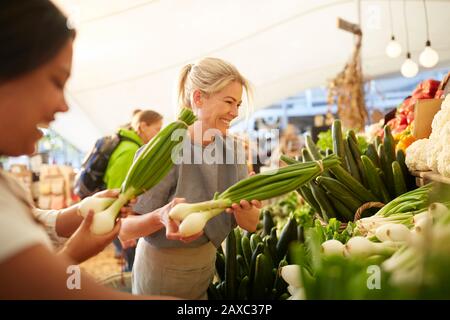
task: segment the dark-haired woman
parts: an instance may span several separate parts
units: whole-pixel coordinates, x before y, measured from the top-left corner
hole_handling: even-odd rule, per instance
[[[42,135],[38,127],[53,122],[56,113],[68,111],[63,91],[66,82],[71,73],[72,49],[75,33],[67,28],[66,18],[49,0],[20,1],[14,0],[1,0],[0,5],[0,134],[0,156],[16,156],[33,153],[37,141]],[[89,225],[92,220],[92,214],[82,223],[69,240],[60,254],[55,254],[46,228],[33,213],[34,209],[26,193],[16,181],[5,172],[0,171],[0,261],[0,299],[125,299],[133,297],[124,293],[116,292],[97,284],[89,278],[69,267],[77,262],[75,256],[82,260],[83,256],[78,253],[70,252],[74,242],[84,241],[85,251],[96,250],[95,246],[104,245],[105,241],[111,241],[113,236],[119,231],[120,225],[109,235],[110,239],[97,237],[89,234]],[[69,233],[67,226],[73,227],[76,221],[63,221],[67,218],[73,218],[74,207],[59,217],[60,227]],[[57,218],[55,229],[59,229]]]

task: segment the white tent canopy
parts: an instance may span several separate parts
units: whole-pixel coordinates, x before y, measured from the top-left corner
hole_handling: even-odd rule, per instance
[[[336,28],[337,16],[353,22],[358,22],[358,1],[352,0],[117,0],[54,0],[76,23],[77,30],[72,77],[67,88],[68,101],[72,111],[57,118],[54,128],[80,149],[86,151],[100,135],[111,133],[120,125],[129,121],[132,111],[137,108],[153,109],[163,114],[166,122],[173,120],[177,111],[175,100],[175,89],[178,72],[183,65],[205,56],[215,56],[232,62],[254,85],[254,109],[264,107],[304,89],[323,85],[343,68],[353,49],[353,36]],[[398,73],[406,54],[391,60],[383,53],[391,33],[388,1],[362,0],[360,6],[361,23],[364,36],[362,53],[364,73],[369,78],[392,73]],[[432,45],[439,53],[441,66],[450,64],[450,38],[447,33],[450,19],[450,0],[427,0]],[[417,62],[426,40],[424,8],[422,1],[406,0],[409,42],[413,59]],[[406,35],[402,1],[392,0],[393,29],[405,52]]]

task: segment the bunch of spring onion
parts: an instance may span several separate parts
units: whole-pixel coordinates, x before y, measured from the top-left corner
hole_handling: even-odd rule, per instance
[[[440,203],[432,203],[427,210],[421,216],[412,232],[415,236],[411,238],[403,247],[382,264],[384,270],[391,273],[391,282],[396,285],[423,285],[427,283],[435,285],[439,278],[436,272],[437,265],[444,263],[443,258],[447,259],[447,263],[449,262],[448,257],[450,250],[450,211],[447,207],[448,203],[444,204]],[[448,265],[441,270],[447,280]],[[419,230],[417,225],[427,219],[427,223],[421,223]]]
[[[370,217],[361,219],[356,222],[355,233],[370,237],[375,235],[376,229],[385,224],[403,224],[410,229],[414,224],[414,215],[424,211],[429,206],[429,193],[434,184],[431,183],[411,191],[403,194],[389,202],[374,215]]]
[[[184,108],[180,113],[178,119],[167,126],[156,135],[143,149],[129,170],[121,189],[121,192],[117,199],[88,197],[81,202],[79,208],[81,215],[86,216],[89,210],[93,210],[95,213],[91,229],[92,233],[99,235],[110,232],[114,227],[115,222],[121,208],[131,199],[141,194],[150,189],[160,182],[169,172],[173,166],[172,155],[175,148],[180,147],[184,136],[178,136],[176,140],[171,136],[176,130],[180,129],[187,132],[188,126],[192,125],[195,121],[196,117],[190,109]]]
[[[185,203],[179,204],[174,207],[169,214],[171,218],[181,222],[179,229],[180,233],[186,237],[201,232],[209,220],[222,212],[234,203],[238,203],[242,200],[264,200],[279,196],[295,190],[304,184],[315,178],[324,171],[341,163],[335,155],[331,155],[320,161],[313,161],[302,163],[297,163],[255,175],[249,177],[236,183],[220,194],[216,194],[213,200],[193,204]]]

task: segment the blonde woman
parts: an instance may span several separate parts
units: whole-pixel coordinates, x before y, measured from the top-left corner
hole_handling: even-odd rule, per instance
[[[167,210],[154,210],[160,207],[169,208],[179,201],[196,202],[211,199],[216,191],[220,192],[248,175],[245,154],[242,162],[208,164],[203,161],[192,164],[187,161],[176,165],[162,182],[151,190],[139,197],[134,209],[140,216],[129,217],[123,221],[120,239],[125,240],[142,237],[138,243],[133,271],[133,294],[169,294],[188,299],[206,299],[208,286],[214,276],[216,249],[220,246],[231,230],[238,226],[249,231],[254,231],[258,222],[260,202],[254,200],[250,202],[243,201],[239,204],[233,204],[231,208],[210,220],[202,233],[186,239],[180,236],[177,223],[167,217]],[[196,63],[187,65],[181,70],[178,89],[179,106],[191,108],[199,119],[189,129],[191,139],[186,143],[192,155],[199,154],[212,147],[224,151],[223,155],[234,152],[224,141],[231,121],[237,118],[244,88],[249,94],[249,84],[234,66],[220,59],[214,58],[204,58]],[[217,135],[210,135],[212,129]]]

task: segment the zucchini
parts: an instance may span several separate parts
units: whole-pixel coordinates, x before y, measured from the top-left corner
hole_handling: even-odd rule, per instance
[[[322,217],[325,222],[328,222],[329,219],[335,217],[334,209],[328,199],[326,195],[326,192],[323,190],[313,182],[311,180],[310,185],[310,187],[313,195],[320,207],[321,213],[322,213]]]
[[[271,273],[271,267],[270,270],[266,270],[268,264],[267,259],[263,253],[259,253],[256,259],[255,275],[253,283],[251,287],[252,291],[252,298],[259,300],[264,299],[266,292],[266,285],[268,281],[268,274]]]
[[[234,230],[232,230],[229,234],[226,240],[226,250],[225,273],[225,287],[226,295],[228,299],[235,299],[237,291],[237,268],[236,255],[237,257],[236,250],[236,242]]]
[[[288,264],[286,260],[281,260],[278,266],[278,267],[274,282],[274,287],[277,291],[278,296],[282,295],[281,294],[286,292],[288,285],[284,280],[281,275],[281,268],[288,265]]]
[[[375,140],[375,146],[378,151],[379,145],[380,145],[382,144],[382,140],[380,136],[377,136]]]
[[[394,181],[394,185],[396,194],[396,196],[399,196],[407,192],[406,184],[400,164],[396,161],[392,161],[392,168]]]
[[[225,281],[223,281],[221,282],[217,284],[216,283],[216,288],[218,292],[222,298],[223,299],[229,299],[226,297],[225,286]]]
[[[367,156],[363,155],[361,159],[363,163],[371,190],[383,201],[386,205],[390,200],[389,194],[376,169],[373,163]]]

